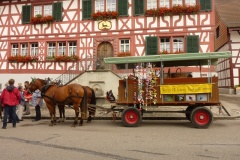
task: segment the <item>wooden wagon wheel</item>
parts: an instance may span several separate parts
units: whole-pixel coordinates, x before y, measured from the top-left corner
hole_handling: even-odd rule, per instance
[[[125,109],[122,114],[121,118],[124,126],[127,127],[136,127],[140,125],[138,124],[140,124],[142,120],[142,116],[140,111],[136,108],[132,107],[128,107],[130,108]]]

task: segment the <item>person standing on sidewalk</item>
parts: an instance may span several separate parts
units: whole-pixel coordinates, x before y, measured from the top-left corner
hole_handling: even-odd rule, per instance
[[[23,87],[21,86],[19,86],[18,89],[20,93],[21,99],[20,100],[20,104],[17,105],[17,115],[18,119],[17,122],[22,121],[23,112],[23,108],[25,101],[23,93]]]
[[[24,105],[25,109],[25,113],[22,115],[29,115],[30,113],[30,106],[29,102],[32,98],[32,94],[30,93],[28,89],[29,85],[29,81],[25,81],[24,84],[24,88],[25,86],[23,93],[25,100],[25,104]]]
[[[32,121],[39,121],[41,118],[41,112],[40,108],[41,108],[43,104],[43,100],[41,96],[41,91],[38,89],[34,91],[32,95],[32,105],[35,107],[36,115],[35,119]]]
[[[4,108],[4,112],[3,125],[2,129],[6,129],[7,125],[7,119],[10,114],[11,114],[12,118],[12,122],[14,129],[16,126],[16,105],[18,105],[20,101],[20,93],[18,89],[14,86],[15,81],[14,79],[10,79],[8,82],[9,84],[3,91],[0,97],[0,100]]]

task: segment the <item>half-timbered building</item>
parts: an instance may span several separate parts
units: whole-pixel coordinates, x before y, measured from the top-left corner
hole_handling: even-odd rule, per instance
[[[8,79],[9,75],[14,76],[17,82],[23,74],[27,78],[34,76],[42,76],[55,78],[69,70],[68,74],[79,74],[86,70],[91,70],[108,69],[116,72],[114,66],[104,64],[103,60],[105,57],[131,55],[138,56],[173,53],[177,53],[181,54],[192,53],[201,54],[207,52],[214,52],[215,15],[214,0],[2,0],[0,3],[0,72],[1,76],[0,83],[4,84]],[[69,77],[68,82],[74,77]]]
[[[238,8],[239,4],[240,6],[240,1],[230,0],[216,0],[215,5],[216,3],[216,12],[215,16],[216,16],[215,20],[216,18],[215,50],[218,51],[230,51],[232,55],[232,59],[223,59],[219,64],[217,69],[219,74],[218,73],[219,81],[219,87],[226,90],[230,89],[230,92],[234,91],[234,86],[239,85],[240,83],[240,62],[239,58],[240,54],[240,23],[239,19],[240,15],[240,11]]]

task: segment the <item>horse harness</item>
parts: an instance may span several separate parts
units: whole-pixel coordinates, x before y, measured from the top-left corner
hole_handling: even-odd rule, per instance
[[[83,97],[76,95],[78,96],[72,95],[70,94],[72,93],[71,90],[69,95],[64,101],[60,102],[59,102],[54,99],[54,95],[57,88],[61,87],[64,85],[51,84],[53,83],[48,84],[46,81],[46,84],[42,87],[41,92],[41,97],[46,97],[50,99],[50,100],[54,102],[54,104],[66,104],[63,102],[71,102],[71,97],[72,99],[73,97],[76,98],[83,98]],[[52,97],[45,95],[45,94],[50,87],[52,86],[55,85],[57,86],[53,92],[53,93]],[[85,88],[83,87],[82,87],[83,89]],[[69,99],[70,101],[68,101]]]

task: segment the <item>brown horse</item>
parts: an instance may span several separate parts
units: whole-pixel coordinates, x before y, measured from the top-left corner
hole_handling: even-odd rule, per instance
[[[32,79],[32,81],[29,86],[30,91],[34,91],[38,89],[41,91],[43,97],[47,107],[49,109],[51,120],[51,126],[55,124],[56,124],[56,118],[55,105],[58,104],[67,104],[72,103],[75,111],[75,119],[73,124],[74,128],[78,123],[79,109],[80,104],[82,101],[84,95],[84,91],[83,87],[79,84],[71,84],[63,86],[60,86],[60,87],[55,84],[48,84],[46,80],[40,79]],[[81,117],[79,125],[82,125],[84,114],[84,108],[81,108]]]
[[[80,108],[86,108],[84,109],[88,108],[89,115],[87,121],[87,123],[91,122],[93,116],[95,116],[96,108],[95,106],[88,106],[88,104],[91,104],[96,105],[96,99],[94,90],[88,86],[83,86],[84,90],[84,96],[82,101],[80,105]],[[58,121],[59,123],[60,121],[64,122],[65,116],[65,105],[58,104],[58,106],[60,118]]]

